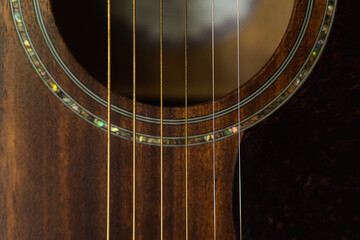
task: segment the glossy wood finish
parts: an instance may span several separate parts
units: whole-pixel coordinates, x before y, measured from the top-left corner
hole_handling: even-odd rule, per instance
[[[38,78],[25,55],[15,32],[8,1],[2,1],[0,11],[0,41],[1,46],[0,71],[0,189],[0,239],[104,239],[106,223],[106,134],[78,117],[55,98]],[[160,148],[137,143],[136,194],[136,229],[137,239],[159,239],[160,229]],[[190,239],[213,239],[212,144],[189,147],[189,224]],[[132,143],[113,136],[112,142],[111,217],[111,239],[131,239],[132,221]],[[164,239],[184,239],[185,217],[184,148],[164,148],[165,163],[164,170]],[[236,135],[216,143],[216,193],[217,235],[218,239],[235,239],[235,226],[233,222],[233,181],[238,149],[238,140]],[[22,5],[29,33],[42,59],[51,72],[69,92],[70,96],[75,96],[81,104],[105,119],[106,109],[93,101],[75,87],[59,68],[51,57],[39,33],[33,13],[31,1],[23,1]],[[297,1],[292,23],[284,40],[274,56],[261,72],[242,88],[242,96],[246,97],[265,81],[280,64],[296,35],[304,6],[303,1]],[[64,60],[86,85],[105,98],[106,91],[102,86],[88,75],[74,60],[59,36],[51,15],[49,1],[42,0],[41,4],[49,31]],[[262,100],[256,100],[242,110],[243,117],[250,115],[278,94],[280,89],[275,88],[264,93]],[[312,43],[304,42],[299,53],[298,60],[293,62],[293,68],[288,69],[278,86],[286,85],[289,76],[293,76],[308,53]],[[310,40],[316,37],[316,28],[320,23],[324,7],[324,1],[317,1],[314,8],[321,16],[312,18],[313,27],[307,32]],[[212,121],[189,125],[189,135],[212,131]],[[190,107],[190,117],[212,113],[211,102]],[[159,117],[159,107],[137,104],[137,113]],[[215,102],[217,110],[233,104],[237,99],[236,91]],[[160,131],[159,126],[138,122],[137,131],[149,134],[158,135]],[[227,126],[236,120],[238,114],[234,113],[215,120],[216,129]],[[184,108],[165,108],[165,118],[184,118]],[[164,127],[164,135],[169,136],[184,136],[184,126]],[[125,98],[113,94],[113,103],[131,111],[131,102]],[[132,129],[131,120],[113,113],[114,122]]]

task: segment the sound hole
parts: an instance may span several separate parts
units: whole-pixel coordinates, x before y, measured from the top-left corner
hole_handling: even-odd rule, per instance
[[[107,64],[107,24],[106,1],[86,0],[51,0],[56,23],[69,49],[77,60],[93,77],[106,86]],[[242,85],[261,69],[275,51],[283,36],[290,19],[294,0],[275,0],[270,2],[262,0],[240,0],[240,79]],[[211,1],[203,0],[199,1],[188,1],[188,90],[189,104],[195,104],[212,99],[211,44]],[[159,0],[137,0],[136,62],[137,66],[137,99],[143,102],[158,105],[160,97],[159,70]],[[164,2],[164,56],[164,104],[170,106],[182,106],[184,102],[184,48],[185,10],[183,1],[172,0]],[[215,97],[219,98],[223,96],[237,88],[237,45],[236,0],[215,1]],[[123,1],[112,1],[112,89],[122,95],[132,99],[132,0]]]

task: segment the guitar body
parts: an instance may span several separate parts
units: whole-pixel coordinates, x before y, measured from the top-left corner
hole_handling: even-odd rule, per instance
[[[0,239],[52,239],[104,239],[106,235],[107,153],[107,108],[104,102],[107,97],[107,89],[92,77],[76,60],[69,51],[56,25],[49,0],[30,1],[8,0],[1,2],[0,41],[1,49],[0,68]],[[336,1],[295,1],[293,15],[285,35],[277,50],[265,66],[248,82],[241,86],[241,127],[238,129],[238,90],[234,91],[214,102],[216,117],[212,118],[213,102],[207,102],[189,106],[188,144],[188,173],[185,168],[185,109],[181,107],[164,107],[164,123],[163,211],[164,239],[185,239],[185,216],[186,190],[188,194],[189,239],[214,239],[214,198],[215,194],[216,234],[218,239],[239,239],[239,225],[238,198],[234,190],[238,176],[237,172],[240,138],[245,130],[258,123],[276,110],[301,86],[315,66],[326,42],[332,22]],[[111,176],[110,239],[132,239],[133,206],[136,210],[135,239],[160,239],[161,206],[160,125],[160,107],[137,102],[136,107],[137,120],[136,125],[137,138],[136,149],[136,199],[133,203],[133,184],[132,101],[114,92],[112,97]],[[254,216],[246,215],[248,206],[244,205],[243,227]],[[244,229],[244,238],[253,239],[251,232]],[[214,193],[213,162],[215,158],[215,191]],[[193,77],[189,69],[189,81]],[[273,239],[264,233],[265,239]],[[184,182],[187,173],[188,185]],[[250,132],[246,139],[251,139]]]

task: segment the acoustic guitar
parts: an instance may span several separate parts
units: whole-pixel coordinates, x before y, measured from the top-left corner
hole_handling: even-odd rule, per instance
[[[293,96],[313,71],[325,48],[334,19],[337,0],[273,1],[288,8],[275,10],[276,3],[245,1],[108,1],[93,1],[3,0],[1,4],[0,39],[1,43],[0,74],[0,239],[125,239],[256,239],[246,228],[242,189],[242,134],[269,116]],[[258,11],[258,15],[248,15],[252,11]],[[273,7],[272,11],[260,11]]]

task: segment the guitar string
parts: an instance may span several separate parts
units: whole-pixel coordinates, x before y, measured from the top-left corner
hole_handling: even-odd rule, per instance
[[[111,30],[110,17],[111,7],[110,0],[108,0],[108,126],[107,163],[108,167],[107,172],[107,240],[111,239],[110,238],[110,165],[111,161],[110,154],[111,118],[110,114],[111,94]],[[160,93],[161,141],[161,161],[160,165],[161,171],[161,240],[163,240],[163,11],[162,0],[160,0]],[[136,116],[134,116],[136,109],[136,79],[135,36],[135,26],[136,20],[135,13],[136,9],[135,5],[137,0],[133,0],[133,239],[135,239],[135,159],[136,131],[135,133]],[[214,239],[216,239],[216,176],[215,167],[216,169],[215,160],[215,129],[214,112],[215,108],[214,101],[214,79],[215,81],[214,67],[214,0],[212,0],[212,89],[213,111],[213,164],[214,208]],[[185,111],[186,159],[186,239],[188,239],[188,207],[187,184],[187,155],[188,151],[187,142],[187,67],[187,0],[185,0]],[[240,239],[241,237],[241,222],[240,224]],[[238,89],[239,87],[239,74],[238,76]],[[240,217],[241,215],[241,202],[240,204]],[[239,34],[239,29],[237,29],[237,34]],[[238,14],[238,5],[237,7],[237,16]],[[239,134],[239,142],[240,140],[240,132]],[[240,172],[240,164],[239,166],[239,174]],[[238,63],[238,69],[239,67],[239,61]]]
[[[161,208],[160,212],[161,218],[161,222],[160,226],[161,230],[161,237],[160,235],[161,240],[163,240],[163,2],[164,1],[160,0],[160,172],[161,170],[160,177],[160,181],[161,187],[160,185],[161,191],[160,189],[161,195],[160,193],[161,201]]]
[[[111,5],[110,0],[108,0],[107,3],[107,46],[108,50],[107,55],[108,59],[107,60],[107,95],[108,99],[107,100],[108,104],[107,109],[107,118],[108,122],[107,131],[107,212],[106,223],[107,221],[106,228],[106,240],[110,240],[110,175],[111,177],[110,168],[111,160],[110,153],[110,149],[111,127],[111,74],[111,14]]]
[[[187,0],[185,0],[185,38],[184,40],[185,44],[184,49],[185,47],[185,183],[186,191],[185,196],[186,200],[185,204],[186,232],[186,240],[188,240],[188,234],[189,236],[188,229],[188,56],[187,29]]]
[[[133,0],[133,9],[132,7],[133,13],[133,30],[132,28],[133,34],[133,147],[133,153],[132,151],[133,157],[133,178],[132,180],[133,184],[132,188],[133,194],[133,209],[132,216],[133,214],[132,231],[133,240],[135,240],[136,234],[135,235],[136,223],[136,0]]]
[[[215,33],[214,24],[214,0],[212,0],[212,11],[211,22],[212,27],[211,34],[212,34],[211,38],[212,66],[212,112],[213,116],[212,117],[213,122],[212,120],[213,127],[212,125],[213,131],[212,136],[213,158],[213,211],[214,217],[213,221],[214,236],[214,240],[216,240],[216,159],[215,138],[215,45],[215,36],[214,31]]]
[[[239,239],[242,240],[242,193],[241,168],[241,164],[240,147],[241,141],[240,126],[241,128],[240,122],[241,118],[240,105],[238,108],[238,156],[239,166],[238,164],[239,170],[238,168],[239,176]],[[236,5],[237,13],[237,74],[238,94],[237,99],[239,103],[240,101],[240,25],[239,0],[237,0],[237,7]]]

